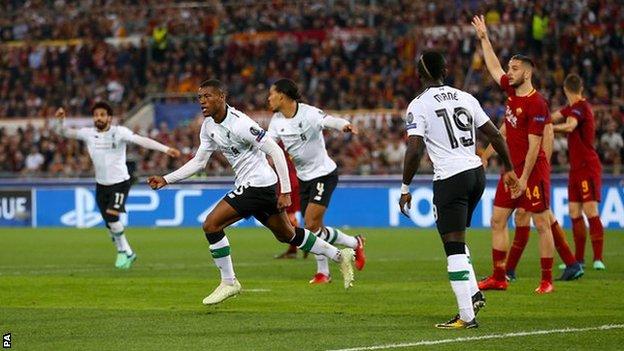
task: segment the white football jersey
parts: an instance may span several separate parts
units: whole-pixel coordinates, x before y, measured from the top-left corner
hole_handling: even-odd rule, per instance
[[[323,118],[327,115],[321,110],[315,107],[302,103],[298,103],[294,117],[288,119],[280,112],[275,113],[272,118],[268,130],[268,135],[277,141],[282,140],[286,150],[291,157],[297,172],[297,177],[304,181],[308,181],[312,179],[327,175],[334,171],[337,167],[336,163],[330,158],[326,150],[323,134]]]
[[[266,187],[277,183],[277,176],[267,161],[266,154],[259,149],[266,140],[266,132],[254,121],[244,113],[230,106],[226,106],[226,118],[220,123],[216,123],[212,117],[205,118],[200,131],[200,144],[199,148],[210,153],[218,150],[223,153],[235,172],[235,186]]]
[[[130,129],[122,126],[111,126],[106,132],[99,132],[95,127],[85,127],[76,130],[76,138],[85,142],[90,156],[94,165],[95,171],[95,179],[98,184],[105,185],[113,185],[124,181],[130,178],[126,164],[126,146],[134,134]]]
[[[477,100],[470,94],[452,87],[443,85],[428,88],[411,102],[408,107],[406,117],[406,124],[407,134],[422,136],[425,142],[428,154],[433,164],[434,170],[434,181],[448,178],[461,172],[481,166],[480,158],[476,154],[476,129],[490,120]]]

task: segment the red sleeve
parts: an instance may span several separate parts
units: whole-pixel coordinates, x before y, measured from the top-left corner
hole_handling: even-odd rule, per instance
[[[530,134],[542,136],[545,125],[548,118],[549,120],[549,111],[546,103],[541,99],[541,101],[532,104],[532,108],[528,111],[527,115],[528,121],[528,133]]]
[[[509,82],[509,79],[504,73],[501,77],[499,84],[500,84],[501,88],[505,91],[508,96],[515,96],[515,89],[511,86]]]
[[[569,105],[560,111],[561,113],[566,119],[570,117],[574,118],[578,121],[580,122],[583,118],[583,113],[582,109],[578,106],[569,106]]]

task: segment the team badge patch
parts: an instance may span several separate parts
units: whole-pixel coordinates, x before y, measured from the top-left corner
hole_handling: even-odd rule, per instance
[[[516,116],[520,115],[521,113],[522,115],[523,110],[521,108],[517,108],[515,112]]]
[[[411,124],[414,120],[414,117],[412,113],[410,111],[407,116],[407,124]]]
[[[267,133],[263,130],[256,128],[252,126],[251,128],[250,126],[250,133],[254,136],[256,136],[256,141],[260,142],[265,135]]]

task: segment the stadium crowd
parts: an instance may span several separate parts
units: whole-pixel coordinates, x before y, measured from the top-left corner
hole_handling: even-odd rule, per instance
[[[566,73],[577,72],[584,79],[588,98],[595,105],[604,106],[596,110],[598,150],[605,165],[619,172],[623,152],[622,137],[624,126],[624,10],[616,0],[542,1],[400,1],[353,2],[337,0],[329,2],[245,1],[211,1],[198,5],[175,1],[8,1],[0,5],[0,78],[0,116],[6,118],[30,116],[50,117],[57,106],[65,106],[70,115],[87,115],[93,102],[102,99],[113,102],[118,115],[130,110],[152,93],[193,93],[201,79],[215,76],[228,84],[229,102],[244,111],[265,110],[267,87],[283,75],[299,82],[307,102],[330,110],[386,108],[402,111],[421,86],[414,73],[416,56],[428,47],[446,48],[450,69],[448,83],[474,93],[497,124],[504,113],[504,95],[485,71],[468,21],[474,13],[485,13],[488,23],[492,25],[498,52],[504,59],[519,51],[535,57],[539,72],[534,78],[535,85],[550,101],[552,110],[566,103],[561,88]],[[16,135],[0,134],[1,171],[59,175],[89,174],[90,163],[83,147],[74,141],[61,140],[48,129],[25,128]],[[341,135],[329,135],[327,145],[345,174],[383,174],[400,172],[403,152],[403,124],[398,111],[395,121],[384,130],[365,131],[345,144]],[[146,132],[189,152],[197,145],[194,127],[179,127],[171,132],[163,127]],[[179,162],[135,150],[130,154],[139,174],[179,166]],[[552,164],[562,168],[567,167],[565,138],[558,138]],[[219,157],[210,163],[209,174],[230,172]],[[261,36],[261,32],[281,33],[290,32],[291,36]],[[104,41],[109,38],[123,39],[138,36],[139,41]],[[496,159],[491,161],[491,169],[497,169]],[[38,40],[57,40],[38,45]]]

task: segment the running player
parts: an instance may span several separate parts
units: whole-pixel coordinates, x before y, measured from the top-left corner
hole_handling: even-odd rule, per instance
[[[594,148],[595,124],[592,110],[590,105],[583,96],[583,82],[577,74],[569,74],[564,81],[564,92],[569,104],[561,110],[553,114],[553,121],[559,121],[565,119],[563,123],[554,125],[555,132],[567,133],[570,166],[568,187],[569,207],[569,214],[572,220],[576,255],[576,260],[583,264],[586,238],[586,230],[583,215],[587,216],[594,256],[593,268],[597,270],[604,270],[603,255],[604,230],[598,211],[598,203],[601,199],[601,177],[602,169],[600,160]]]
[[[355,249],[355,265],[358,270],[362,269],[365,263],[364,240],[362,236],[350,236],[336,228],[325,226],[323,218],[330,202],[331,196],[338,182],[337,164],[328,156],[323,135],[323,129],[329,128],[345,132],[357,133],[357,128],[345,120],[328,115],[318,108],[299,102],[301,96],[295,83],[288,79],[279,79],[270,88],[268,99],[270,109],[275,113],[268,128],[268,135],[277,141],[282,141],[287,152],[291,155],[299,181],[300,187],[301,210],[304,216],[305,227],[316,235],[332,244],[339,244]],[[329,283],[331,279],[327,258],[322,255],[316,255],[317,265],[317,272],[310,282],[312,284],[322,284]]]
[[[531,81],[534,65],[531,59],[522,55],[516,55],[511,58],[507,75],[503,70],[489,40],[483,16],[475,16],[472,23],[480,42],[488,71],[508,95],[505,120],[500,132],[505,135],[514,167],[520,176],[519,182],[523,195],[515,199],[505,190],[503,180],[499,181],[495,197],[491,222],[492,232],[492,253],[494,270],[493,275],[478,283],[481,290],[493,289],[504,290],[509,286],[505,276],[505,261],[509,244],[507,221],[515,208],[522,208],[530,213],[540,237],[540,250],[542,274],[539,286],[534,290],[538,293],[551,293],[554,289],[552,282],[552,271],[554,244],[549,220],[550,174],[549,164],[541,147],[544,126],[549,114],[547,103],[544,99],[533,87]]]
[[[61,106],[54,114],[59,121],[57,125],[58,133],[66,137],[80,140],[85,143],[95,168],[96,192],[97,204],[110,236],[117,249],[117,254],[115,266],[120,269],[129,269],[137,258],[124,233],[124,227],[118,216],[125,211],[125,205],[131,185],[130,178],[126,164],[126,143],[133,143],[146,148],[163,152],[174,158],[180,157],[180,153],[177,149],[169,147],[149,138],[135,134],[129,129],[124,126],[112,126],[112,108],[105,102],[97,102],[92,108],[94,127],[76,129],[64,127],[65,111]]]
[[[241,290],[241,285],[235,275],[231,258],[229,241],[224,232],[225,228],[241,219],[253,216],[271,231],[279,241],[294,244],[302,250],[327,256],[331,260],[340,264],[346,290],[352,285],[353,279],[352,261],[355,253],[350,248],[339,250],[322,239],[317,237],[307,230],[292,227],[284,211],[291,203],[290,197],[291,187],[288,176],[288,171],[283,151],[250,117],[226,104],[224,88],[218,80],[211,79],[201,83],[198,93],[204,119],[200,133],[200,145],[195,156],[179,169],[164,176],[149,176],[148,183],[154,189],[159,189],[169,184],[175,183],[187,178],[204,168],[212,153],[218,150],[223,153],[235,172],[235,188],[222,199],[207,216],[202,227],[209,244],[212,257],[221,274],[221,284],[202,301],[206,305],[217,304],[230,297],[237,295]],[[269,165],[266,155],[270,156],[274,162],[276,173]],[[276,195],[276,184],[279,179],[281,193]]]
[[[470,225],[472,214],[483,193],[485,185],[485,174],[479,158],[475,153],[475,138],[477,134],[477,128],[486,135],[501,156],[505,171],[502,177],[505,187],[519,196],[519,184],[511,162],[508,150],[500,133],[485,113],[476,99],[470,94],[443,84],[447,69],[444,57],[439,52],[425,52],[418,61],[418,72],[426,89],[409,104],[406,118],[408,139],[403,172],[403,180],[399,205],[402,213],[408,216],[406,208],[411,208],[411,197],[409,186],[418,168],[425,146],[434,168],[433,185],[434,198],[433,199],[437,228],[441,236],[447,258],[449,279],[459,307],[459,314],[446,323],[437,324],[436,327],[443,329],[453,329],[476,328],[478,325],[475,318],[479,309],[485,305],[485,300],[478,287],[468,248],[465,242],[465,231]]]

